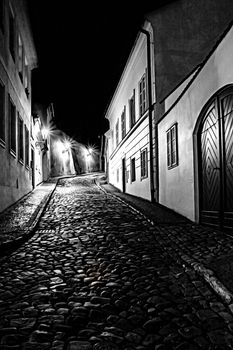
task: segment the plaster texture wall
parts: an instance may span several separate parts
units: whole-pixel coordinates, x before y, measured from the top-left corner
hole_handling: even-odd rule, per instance
[[[218,40],[233,18],[233,9],[232,0],[177,0],[165,6],[154,12],[151,12],[145,16],[152,25],[154,32],[154,52],[156,68],[156,92],[158,101],[162,100],[170,94],[190,72],[202,62]]]
[[[141,118],[139,114],[139,82],[146,71],[147,67],[147,43],[145,34],[139,33],[124,70],[114,95],[107,111],[106,117],[109,121],[110,127],[109,131],[105,134],[108,139],[107,143],[108,147],[107,154],[108,174],[109,182],[121,190],[123,190],[122,171],[122,159],[125,158],[126,172],[125,171],[126,185],[126,192],[143,198],[150,199],[149,159],[150,159],[149,139],[148,110]],[[141,179],[141,165],[140,154],[141,150],[147,148],[148,168],[148,177]],[[134,126],[130,128],[130,120],[129,101],[132,97],[135,90],[135,108],[136,122]],[[125,107],[126,114],[126,135],[122,140],[121,119],[121,115]],[[131,182],[131,173],[130,164],[131,158],[135,158],[136,172],[136,181]],[[117,120],[119,123],[119,143],[116,145],[115,131]],[[155,101],[154,78],[152,73],[153,97],[153,102]],[[147,29],[152,31],[151,27],[147,23]],[[153,41],[151,38],[151,45],[153,45]],[[152,71],[154,71],[154,64]]]
[[[10,6],[8,0],[4,2],[4,32],[0,31],[0,81],[5,90],[4,102],[5,138],[0,140],[0,157],[1,161],[0,182],[0,211],[5,209],[26,194],[32,190],[32,182],[30,168],[25,163],[25,149],[23,162],[19,161],[18,142],[18,132],[16,138],[16,153],[14,154],[10,151],[8,102],[10,97],[16,109],[16,119],[19,114],[23,121],[23,127],[26,127],[30,133],[31,103],[31,84],[30,86],[31,69],[35,67],[36,63],[36,55],[26,13],[23,5],[23,1],[12,2],[13,10],[16,15],[15,17],[17,33],[20,33],[24,43],[25,54],[27,57],[29,65],[28,86],[29,95],[27,95],[24,87],[18,73],[17,58],[17,54],[14,62],[9,50],[9,12]],[[16,129],[18,124],[16,123]]]
[[[181,97],[169,112],[169,108],[174,100],[171,96],[164,102],[168,113],[160,122],[158,126],[159,142],[159,163],[160,203],[178,212],[194,221],[198,221],[198,192],[197,162],[193,155],[197,153],[195,141],[195,129],[202,109],[213,95],[219,90],[228,85],[233,83],[233,49],[233,29],[231,28],[196,76],[191,81]],[[168,170],[167,165],[167,156],[166,133],[169,127],[176,122],[178,123],[178,147],[179,165],[172,169]],[[183,90],[179,88],[180,94]],[[177,91],[173,93],[179,95]]]

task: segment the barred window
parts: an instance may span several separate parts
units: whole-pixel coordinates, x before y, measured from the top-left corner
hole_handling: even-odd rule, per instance
[[[0,139],[5,142],[5,90],[4,86],[0,83]]]
[[[148,161],[147,148],[146,148],[141,151],[141,178],[146,178],[148,175]]]
[[[122,139],[125,137],[126,133],[126,113],[125,106],[121,116],[121,127],[122,135]]]
[[[18,157],[19,161],[23,162],[24,156],[24,147],[23,130],[23,121],[18,113]]]
[[[178,145],[177,128],[177,124],[176,122],[167,132],[167,163],[168,169],[170,169],[178,165]]]
[[[14,151],[12,152],[16,154],[16,109],[9,96],[9,120],[10,128],[9,126],[10,134],[10,151]]]
[[[135,158],[131,158],[131,182],[134,182],[136,179],[136,171],[135,162]]]

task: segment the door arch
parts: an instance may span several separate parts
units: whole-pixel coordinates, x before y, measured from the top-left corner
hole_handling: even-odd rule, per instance
[[[201,120],[198,132],[198,148],[199,170],[199,198],[200,222],[206,224],[223,229],[233,229],[233,87],[227,87],[216,94],[208,103],[201,114]]]

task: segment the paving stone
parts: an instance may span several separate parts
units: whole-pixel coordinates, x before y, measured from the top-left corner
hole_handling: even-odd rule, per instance
[[[189,223],[181,225],[153,225],[114,197],[106,195],[85,176],[63,180],[56,190],[39,223],[41,231],[14,253],[5,264],[0,264],[0,336],[2,341],[19,350],[82,350],[115,350],[196,349],[213,350],[215,346],[226,348],[231,346],[233,333],[232,304],[227,307],[222,300],[193,269],[196,262],[212,261],[215,253],[221,256],[224,246],[230,247],[231,241],[229,237],[220,242],[208,230],[203,233],[203,229]]]

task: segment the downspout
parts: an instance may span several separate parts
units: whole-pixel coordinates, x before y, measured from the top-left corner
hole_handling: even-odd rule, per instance
[[[152,127],[153,129],[152,113],[153,109],[152,98],[152,92],[151,71],[151,59],[150,38],[150,32],[144,29],[145,28],[140,28],[141,32],[146,35],[147,39],[147,60],[148,80],[148,99],[149,127],[149,139],[150,159],[150,186],[151,198],[151,202],[155,202],[155,198],[154,173],[153,149],[153,132]]]

